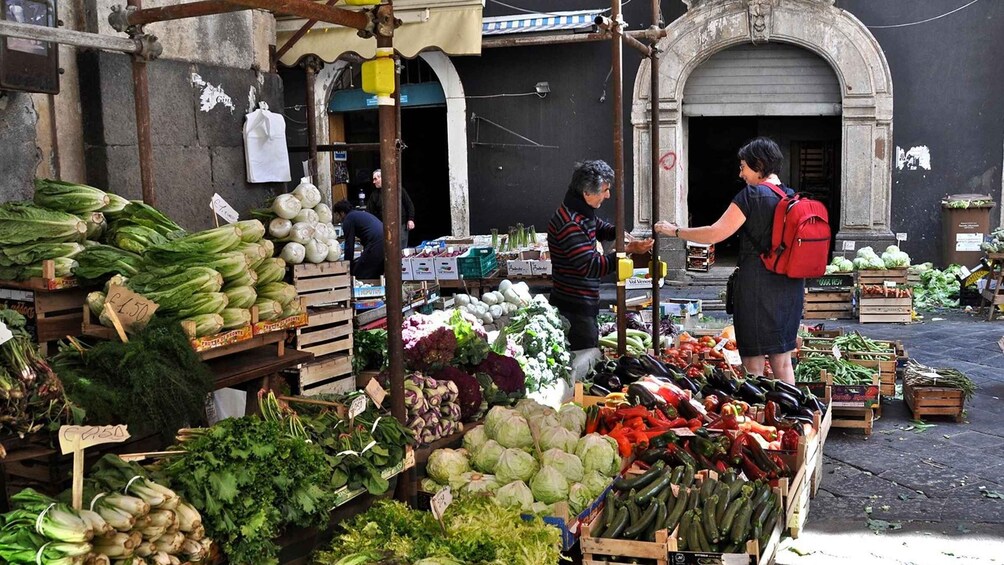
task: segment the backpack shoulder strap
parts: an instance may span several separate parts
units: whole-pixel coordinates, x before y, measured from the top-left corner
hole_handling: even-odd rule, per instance
[[[781,189],[781,188],[774,184],[769,182],[764,181],[761,184],[768,187],[776,194],[783,199],[789,196]]]

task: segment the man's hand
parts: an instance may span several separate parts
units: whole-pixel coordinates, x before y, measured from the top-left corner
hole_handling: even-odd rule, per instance
[[[654,228],[657,233],[664,235],[671,236],[675,237],[678,226],[670,222],[664,221],[660,221],[655,224]]]
[[[631,241],[627,242],[625,249],[628,254],[642,254],[650,252],[655,241],[651,239],[641,240],[636,239]]]
[[[414,230],[415,228],[415,224],[413,220],[409,220],[407,223],[407,229],[410,230]]]

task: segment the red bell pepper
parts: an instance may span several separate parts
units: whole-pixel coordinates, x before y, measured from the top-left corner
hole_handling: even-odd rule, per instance
[[[781,437],[781,448],[784,450],[797,450],[800,437],[798,432],[795,428],[791,428],[785,431]]]
[[[687,427],[693,432],[695,432],[703,426],[703,421],[699,418],[693,418],[688,421]]]
[[[741,457],[741,466],[748,479],[752,481],[759,480],[767,478],[767,474],[756,465],[749,456],[742,452]]]

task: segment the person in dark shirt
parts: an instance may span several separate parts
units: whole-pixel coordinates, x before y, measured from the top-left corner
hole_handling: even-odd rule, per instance
[[[346,200],[342,200],[334,204],[332,211],[335,221],[341,223],[345,239],[344,248],[344,256],[350,260],[350,272],[355,278],[364,279],[373,279],[378,278],[384,274],[384,268],[383,223],[375,216],[365,211],[353,209],[352,205]],[[356,237],[358,237],[363,247],[363,251],[358,258],[353,257]]]
[[[568,337],[572,350],[596,348],[598,344],[598,329],[596,317],[599,312],[599,286],[601,277],[617,270],[616,252],[601,254],[597,249],[597,240],[608,241],[618,237],[615,226],[597,217],[595,212],[610,195],[610,184],[614,178],[614,171],[603,160],[581,162],[576,168],[562,204],[553,215],[548,226],[548,242],[553,268],[553,288],[549,301],[571,323]],[[633,240],[625,234],[629,241],[626,247],[628,253],[645,253],[651,250],[654,240]]]
[[[415,208],[412,200],[403,186],[400,186],[401,208],[401,248],[408,247],[408,232],[415,229]],[[383,217],[382,194],[382,174],[381,169],[376,169],[373,173],[372,180],[374,187],[369,196],[366,203],[366,210],[373,214],[382,221]]]

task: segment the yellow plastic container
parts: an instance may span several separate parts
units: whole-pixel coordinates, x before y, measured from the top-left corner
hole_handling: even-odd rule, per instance
[[[367,61],[362,64],[362,91],[379,96],[389,96],[395,92],[395,64],[393,58],[377,56],[377,58]]]
[[[366,6],[379,5],[381,2],[381,0],[345,0],[346,5],[359,6]]]
[[[620,257],[618,260],[618,281],[625,281],[633,276],[634,270],[634,263],[632,259],[628,257]]]
[[[667,263],[663,261],[660,261],[661,273],[658,278],[663,278],[667,275],[668,269]],[[648,266],[649,268],[649,273],[652,274],[652,262],[650,262]]]

